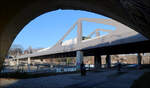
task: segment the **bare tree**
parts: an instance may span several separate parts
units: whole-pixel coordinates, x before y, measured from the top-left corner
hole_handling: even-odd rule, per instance
[[[23,53],[23,47],[21,45],[17,44],[13,44],[10,48],[8,54],[15,57],[18,56],[22,55]]]
[[[31,46],[29,46],[27,50],[28,50],[29,54],[32,54],[33,52],[33,50]]]

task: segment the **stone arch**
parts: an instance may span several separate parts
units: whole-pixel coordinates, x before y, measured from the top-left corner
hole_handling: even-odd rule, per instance
[[[83,10],[92,12],[104,15],[105,16],[109,17],[122,23],[145,35],[145,36],[150,38],[149,33],[150,35],[150,32],[145,32],[145,30],[141,30],[138,25],[135,24],[132,19],[130,21],[130,16],[128,12],[125,10],[128,10],[124,7],[127,3],[129,9],[130,7],[131,9],[130,4],[133,5],[135,4],[133,3],[128,0],[129,2],[129,6],[127,2],[124,2],[124,0],[90,0],[31,0],[33,1],[22,0],[21,2],[18,0],[13,0],[12,4],[7,4],[6,2],[6,6],[5,6],[5,2],[3,6],[2,12],[3,10],[4,14],[0,15],[0,17],[4,23],[2,24],[0,24],[0,65],[3,63],[4,59],[5,56],[11,44],[17,35],[25,25],[38,16],[47,12],[59,9],[66,9],[79,10]],[[4,7],[9,7],[10,8],[4,8]],[[12,6],[14,7],[11,8],[11,5]],[[11,3],[11,2],[12,1],[8,2]],[[1,65],[0,67],[0,69],[1,69]],[[6,17],[5,15],[6,13]]]

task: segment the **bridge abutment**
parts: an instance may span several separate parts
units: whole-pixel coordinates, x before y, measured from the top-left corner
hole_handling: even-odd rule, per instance
[[[106,55],[106,66],[107,68],[111,68],[111,60],[110,55]]]
[[[80,64],[82,63],[83,59],[83,51],[76,51],[76,69],[79,70],[80,70]]]

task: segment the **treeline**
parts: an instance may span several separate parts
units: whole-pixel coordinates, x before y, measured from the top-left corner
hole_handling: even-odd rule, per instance
[[[17,57],[15,56],[20,56],[26,54],[32,54],[32,53],[37,51],[41,49],[44,49],[42,48],[33,49],[30,45],[27,49],[24,49],[22,45],[18,44],[13,44],[10,48],[8,52],[8,56]]]

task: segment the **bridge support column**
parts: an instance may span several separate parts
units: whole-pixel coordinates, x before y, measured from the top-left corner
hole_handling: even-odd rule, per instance
[[[107,68],[110,68],[111,66],[111,60],[110,55],[107,55],[106,58],[106,64]]]
[[[17,69],[18,71],[19,67],[19,59],[17,57],[17,63],[16,61]]]
[[[137,60],[138,58],[137,62],[138,60],[138,67],[142,66],[141,65],[141,63],[142,57],[140,53],[137,54]]]
[[[30,72],[30,67],[31,61],[29,56],[28,59],[28,63],[27,61],[28,65],[28,72]]]
[[[17,65],[18,67],[19,63],[19,59],[17,58],[16,66]]]
[[[95,70],[99,70],[100,69],[102,64],[101,59],[101,55],[97,54],[95,54],[94,58],[94,62]]]
[[[83,59],[83,52],[81,51],[77,51],[76,54],[76,69],[79,70],[80,70],[80,64],[82,63]]]

